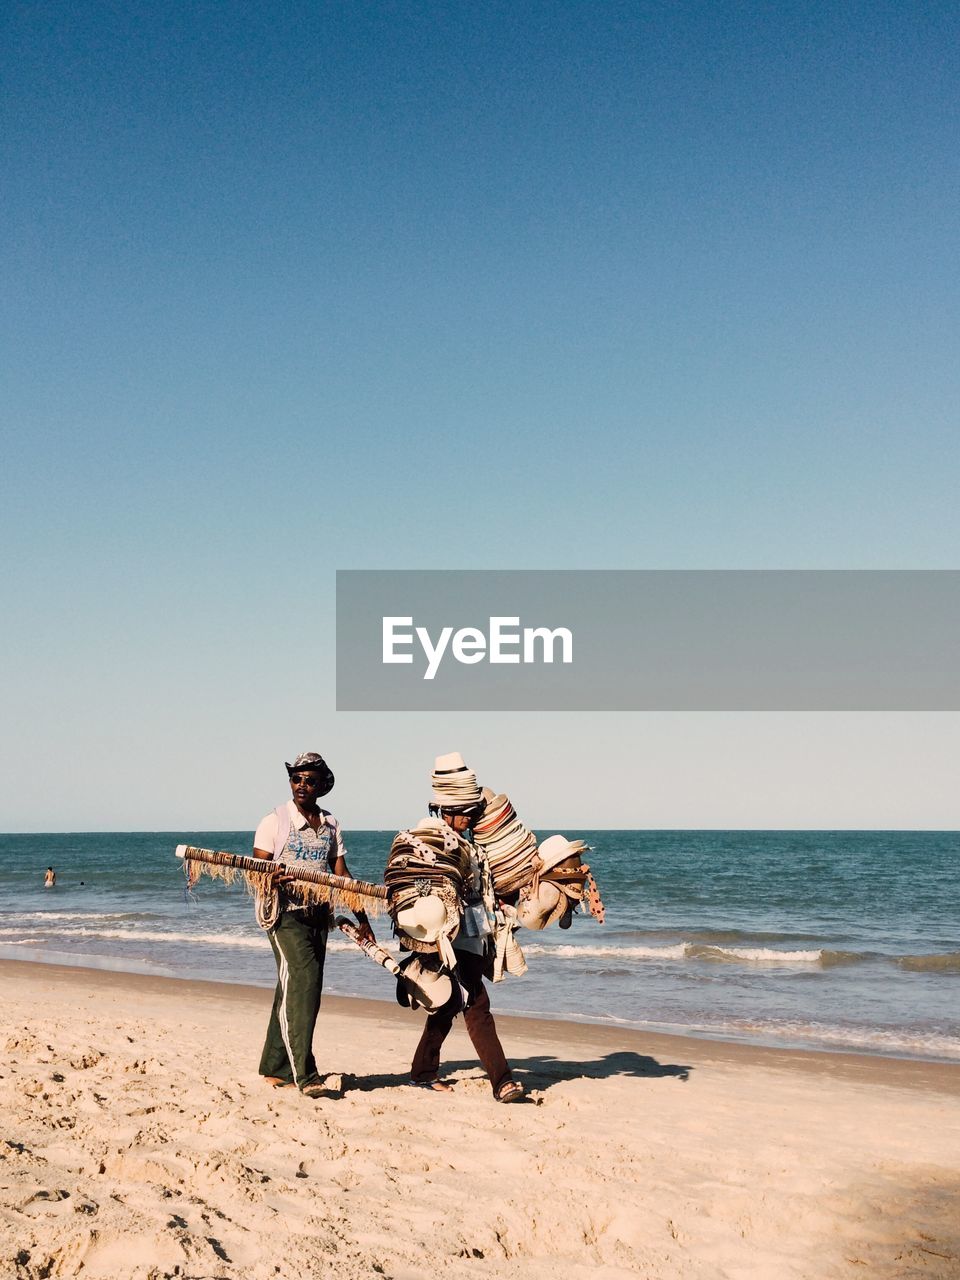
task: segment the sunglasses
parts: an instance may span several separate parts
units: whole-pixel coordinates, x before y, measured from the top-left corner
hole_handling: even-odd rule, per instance
[[[320,779],[318,774],[312,773],[293,773],[289,775],[291,783],[311,783],[317,786],[320,786]]]
[[[485,811],[486,807],[485,801],[478,804],[467,807],[458,807],[442,806],[440,810],[442,815],[446,815],[467,817],[473,820],[479,819]]]

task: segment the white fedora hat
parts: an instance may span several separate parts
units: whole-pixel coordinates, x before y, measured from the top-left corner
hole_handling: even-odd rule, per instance
[[[413,1008],[422,1007],[429,1012],[433,1012],[448,1003],[454,993],[453,982],[450,975],[446,970],[434,968],[424,963],[419,955],[413,954],[401,963],[398,978]]]
[[[468,769],[460,752],[452,752],[446,754],[440,755],[435,758],[434,767],[434,772],[439,773],[452,773]]]
[[[540,931],[560,918],[567,909],[567,897],[557,885],[547,881],[541,881],[536,895],[520,899],[516,909],[518,923],[527,928]]]
[[[396,926],[410,937],[422,942],[435,942],[445,930],[448,920],[447,906],[437,894],[429,894],[417,898],[413,904],[398,912],[396,919]]]
[[[543,865],[542,870],[549,870],[568,858],[576,857],[579,859],[586,847],[582,841],[572,842],[562,835],[554,835],[541,842],[538,849],[539,856]]]

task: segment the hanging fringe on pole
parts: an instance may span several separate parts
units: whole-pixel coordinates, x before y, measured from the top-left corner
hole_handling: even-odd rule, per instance
[[[188,884],[192,888],[203,873],[232,885],[238,874],[243,877],[247,890],[259,903],[268,895],[267,888],[276,874],[291,876],[305,904],[326,903],[355,912],[362,910],[377,916],[386,910],[387,889],[385,885],[335,875],[320,868],[316,863],[297,860],[288,862],[256,858],[223,851],[213,851],[187,845],[178,845],[175,855],[183,861]]]

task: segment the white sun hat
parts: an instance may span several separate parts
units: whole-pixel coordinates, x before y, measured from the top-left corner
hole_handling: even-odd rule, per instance
[[[460,752],[452,752],[443,755],[439,755],[435,758],[434,767],[434,772],[444,774],[449,774],[467,770],[467,767]]]
[[[449,1002],[454,992],[453,982],[448,972],[443,969],[437,969],[425,963],[419,955],[413,954],[401,963],[398,978],[413,1008],[421,1007],[432,1013]]]
[[[446,928],[448,921],[448,912],[447,905],[438,895],[429,894],[416,898],[413,904],[398,912],[396,920],[397,927],[413,939],[424,942],[436,942]]]
[[[541,842],[538,849],[543,871],[549,870],[569,858],[575,857],[579,860],[586,847],[583,841],[570,841],[562,835],[557,834],[550,837]]]
[[[558,886],[548,881],[541,881],[535,894],[520,899],[516,908],[517,920],[525,928],[540,931],[561,918],[568,908],[568,901],[566,896]]]

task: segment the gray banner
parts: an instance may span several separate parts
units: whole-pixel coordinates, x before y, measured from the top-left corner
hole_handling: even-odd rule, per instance
[[[337,571],[337,710],[807,710],[960,711],[960,571],[348,571]]]

